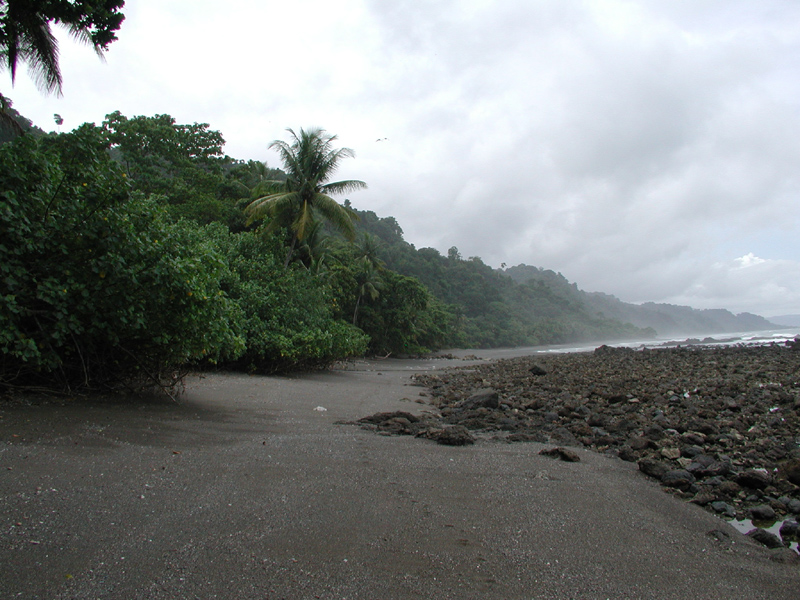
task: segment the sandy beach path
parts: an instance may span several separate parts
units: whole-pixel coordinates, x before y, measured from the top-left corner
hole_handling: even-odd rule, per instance
[[[217,374],[189,380],[188,391],[178,404],[163,400],[136,403],[71,401],[60,404],[0,407],[0,598],[34,599],[382,599],[463,599],[606,598],[795,600],[800,592],[800,567],[771,561],[769,551],[741,536],[720,519],[669,496],[628,463],[579,450],[581,463],[565,463],[537,455],[543,445],[484,442],[458,449],[407,437],[384,437],[341,422],[387,410],[423,411],[427,406],[416,402],[422,389],[409,385],[412,372],[448,362],[359,362],[348,370],[292,377],[257,377]]]

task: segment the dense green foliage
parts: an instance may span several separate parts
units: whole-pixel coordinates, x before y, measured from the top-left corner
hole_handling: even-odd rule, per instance
[[[241,310],[235,326],[245,340],[246,351],[237,360],[227,362],[228,366],[262,372],[324,366],[338,359],[356,355],[363,355],[367,349],[368,338],[362,331],[342,320],[335,320],[329,297],[310,272],[301,268],[288,269],[282,266],[279,256],[284,250],[277,238],[246,232],[234,235],[219,227],[212,227],[209,232],[217,245],[225,251],[228,270],[222,282],[222,288]]]
[[[287,171],[270,169],[263,163],[232,160],[222,153],[223,137],[206,124],[179,125],[168,115],[128,118],[113,112],[99,128],[88,124],[69,134],[21,137],[0,147],[0,386],[41,385],[66,389],[174,383],[173,375],[190,366],[212,365],[259,372],[314,368],[361,354],[415,354],[446,347],[488,347],[552,343],[637,335],[642,331],[590,311],[570,285],[541,276],[521,284],[475,258],[463,259],[454,247],[445,257],[432,248],[417,249],[405,242],[398,222],[337,204],[327,193],[359,189],[362,181],[328,182],[339,160],[353,153],[330,146],[335,137],[318,130],[302,131],[290,144],[279,144]],[[245,207],[251,205],[251,216],[262,218],[256,230],[244,227]]]
[[[238,164],[223,154],[224,139],[218,131],[209,129],[209,124],[177,124],[170,115],[157,115],[153,117],[138,116],[129,119],[117,111],[106,117],[103,123],[104,130],[113,150],[113,154],[121,163],[135,190],[148,194],[158,195],[173,218],[189,218],[199,223],[223,222],[234,230],[244,229],[244,218],[241,208],[242,201],[250,198],[251,190],[241,182],[247,178],[247,171],[257,168],[250,163]]]
[[[5,385],[55,385],[64,388],[128,385],[145,381],[168,383],[173,372],[194,359],[236,357],[243,345],[230,326],[235,306],[218,287],[226,265],[203,230],[188,222],[172,223],[154,201],[139,194],[131,195],[125,175],[109,157],[103,132],[87,124],[73,133],[39,138],[24,136],[0,147],[0,348],[2,355],[0,382]]]

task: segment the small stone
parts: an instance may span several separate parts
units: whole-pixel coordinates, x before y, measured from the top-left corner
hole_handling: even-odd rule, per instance
[[[633,437],[628,442],[629,446],[634,450],[644,450],[648,448],[654,447],[654,442],[648,438],[642,437]]]
[[[499,408],[499,395],[497,391],[491,388],[486,388],[477,391],[467,398],[456,405],[458,408],[471,409],[482,407],[489,408]]]
[[[640,471],[645,474],[660,480],[670,469],[668,465],[658,460],[646,458],[638,461],[638,466]]]
[[[695,445],[684,446],[681,450],[681,455],[687,458],[693,458],[704,453],[704,449],[702,447]]]
[[[780,466],[780,473],[793,484],[800,486],[800,459],[793,459]]]
[[[776,518],[776,514],[774,510],[771,506],[762,504],[749,509],[750,516],[753,521],[775,521]]]
[[[435,441],[440,444],[455,446],[461,446],[474,444],[474,438],[465,427],[459,425],[455,425],[441,430],[435,437]]]
[[[668,471],[661,478],[661,482],[664,486],[685,491],[689,489],[695,481],[695,477],[687,471],[682,469]]]
[[[668,459],[673,460],[677,459],[681,456],[681,451],[677,448],[662,448],[660,452],[662,456]]]
[[[770,476],[765,472],[761,470],[752,469],[743,472],[738,475],[735,480],[741,486],[753,489],[763,489],[767,487],[771,480]]]
[[[797,521],[787,520],[782,523],[779,531],[782,539],[787,540],[797,540],[800,533],[800,525]]]
[[[580,462],[580,456],[575,452],[566,448],[560,447],[549,449],[544,449],[539,452],[540,455],[556,458],[568,462]]]
[[[692,503],[701,506],[705,506],[709,504],[714,501],[714,497],[712,494],[705,492],[699,492],[691,501]]]
[[[734,496],[738,494],[741,490],[741,488],[736,482],[727,480],[723,482],[717,486],[716,492],[723,495],[728,496]]]
[[[714,511],[726,517],[733,518],[736,516],[736,512],[735,508],[731,505],[725,502],[721,501],[716,501],[711,503],[711,506]]]
[[[756,528],[745,534],[749,537],[770,548],[783,548],[785,547],[782,541],[775,535],[763,529]]]
[[[786,502],[786,507],[789,512],[793,514],[800,514],[800,500],[795,499],[791,499],[787,504]]]

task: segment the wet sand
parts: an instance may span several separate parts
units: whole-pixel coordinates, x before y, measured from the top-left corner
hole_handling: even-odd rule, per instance
[[[770,551],[742,536],[717,517],[662,492],[658,484],[641,475],[634,464],[580,450],[581,463],[566,463],[537,455],[543,444],[505,444],[483,441],[468,447],[449,447],[414,438],[381,436],[343,423],[384,410],[425,411],[421,388],[410,385],[414,371],[467,364],[462,361],[389,361],[351,363],[345,370],[294,377],[257,377],[217,374],[190,380],[187,392],[178,404],[162,399],[133,403],[75,400],[31,406],[0,406],[0,598],[111,599],[331,599],[736,598],[781,600],[798,597],[800,565],[775,562]]]

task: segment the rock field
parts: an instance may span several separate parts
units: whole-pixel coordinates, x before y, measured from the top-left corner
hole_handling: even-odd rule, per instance
[[[800,500],[800,342],[785,345],[721,347],[696,346],[639,350],[603,346],[590,353],[546,354],[494,362],[415,376],[416,382],[428,389],[433,410],[423,418],[406,413],[384,413],[361,419],[360,425],[387,434],[414,435],[453,445],[472,444],[476,438],[508,443],[532,441],[589,449],[638,464],[641,473],[659,480],[667,491],[726,517],[759,521],[784,520],[782,544],[796,539]]]

